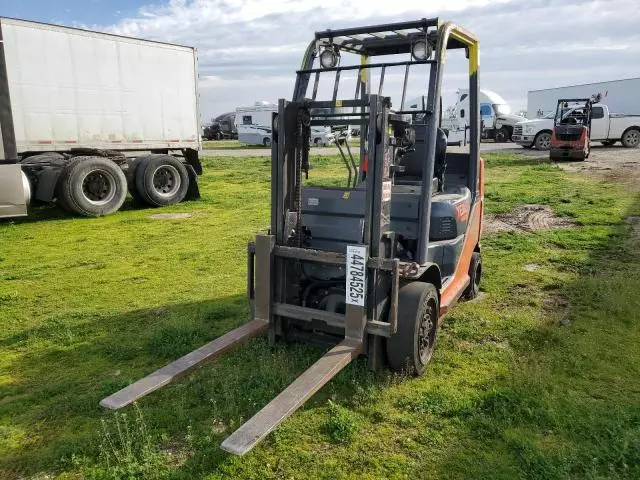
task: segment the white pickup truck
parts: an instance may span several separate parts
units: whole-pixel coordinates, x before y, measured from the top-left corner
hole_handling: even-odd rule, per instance
[[[632,148],[640,146],[640,115],[631,115],[610,113],[608,107],[602,104],[594,104],[592,108],[591,141],[600,142],[606,146],[610,146],[621,140],[623,147]],[[526,148],[535,148],[541,150],[546,150],[550,149],[551,135],[554,124],[555,112],[543,118],[523,121],[516,124],[512,138],[514,142]],[[562,114],[568,115],[572,112],[568,111]]]

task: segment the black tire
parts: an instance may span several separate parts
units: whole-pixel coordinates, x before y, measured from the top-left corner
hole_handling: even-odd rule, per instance
[[[134,201],[139,204],[144,204],[146,203],[144,199],[139,193],[136,187],[136,172],[138,167],[141,163],[140,158],[136,158],[128,162],[128,167],[126,172],[127,184],[129,194],[133,197]]]
[[[414,375],[422,375],[431,357],[434,350],[438,325],[439,303],[437,290],[433,284],[415,281],[400,287],[398,302],[398,331],[387,340],[387,358],[389,366],[394,371],[410,373]]]
[[[266,136],[263,140],[263,146],[266,147],[270,147],[271,145],[271,139],[267,137]]]
[[[615,145],[616,141],[617,140],[605,140],[600,142],[603,146],[608,147]]]
[[[626,148],[637,148],[640,144],[640,129],[634,128],[630,128],[624,132],[621,139],[622,145]]]
[[[542,151],[546,151],[550,150],[551,146],[551,133],[546,131],[538,133],[534,139],[534,145],[536,149]]]
[[[159,154],[153,154],[138,159],[139,164],[136,169],[135,176],[136,189],[142,200],[147,204],[154,207],[166,206],[181,202],[185,197],[189,188],[189,177],[185,165],[179,160],[171,155]]]
[[[463,298],[467,300],[471,300],[477,297],[479,293],[480,289],[480,285],[482,272],[482,260],[480,252],[474,252],[472,255],[469,270],[470,283],[463,293]]]
[[[125,201],[127,192],[127,180],[121,168],[113,161],[102,157],[80,156],[72,159],[65,167],[58,181],[56,189],[56,196],[59,204],[68,211],[85,216],[103,216],[113,213],[119,209]]]
[[[509,130],[504,127],[502,127],[496,132],[495,137],[495,142],[498,143],[503,143],[507,142],[510,138]]]
[[[315,138],[314,140],[314,144],[317,148],[320,144],[320,138]]]

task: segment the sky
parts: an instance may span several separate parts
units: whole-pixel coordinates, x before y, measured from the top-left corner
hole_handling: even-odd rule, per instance
[[[640,76],[640,0],[406,0],[400,2],[381,0],[218,0],[156,0],[156,4],[140,0],[0,0],[0,15],[87,28],[114,33],[193,46],[198,49],[200,103],[203,119],[261,100],[272,102],[292,96],[295,76],[305,50],[315,31],[336,28],[410,20],[435,16],[454,21],[474,33],[480,40],[480,86],[498,92],[517,110],[526,108],[527,90],[636,77]],[[443,84],[443,102],[445,106],[454,102],[456,89],[465,87],[466,69],[462,57],[446,62]],[[385,80],[385,93],[397,91],[402,80],[400,73],[391,72]],[[408,95],[421,95],[419,77],[415,78]],[[347,75],[341,83],[346,89],[350,79]]]

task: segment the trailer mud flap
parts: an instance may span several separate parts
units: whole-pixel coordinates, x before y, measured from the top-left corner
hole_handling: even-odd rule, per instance
[[[180,378],[202,364],[213,360],[222,354],[260,334],[267,331],[268,324],[266,320],[257,319],[249,322],[233,330],[186,355],[104,399],[100,402],[101,406],[111,409],[119,409],[160,388]]]
[[[344,339],[341,343],[334,347],[308,369],[281,393],[248,421],[220,444],[223,450],[236,455],[244,455],[299,408],[316,392],[346,366],[363,352],[363,343],[348,339]]]
[[[30,192],[29,184],[26,180],[19,164],[8,164],[4,165],[0,165],[0,218],[27,216],[27,206],[29,202]]]

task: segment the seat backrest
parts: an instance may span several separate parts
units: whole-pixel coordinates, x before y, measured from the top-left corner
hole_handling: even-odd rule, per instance
[[[422,179],[422,173],[423,163],[426,153],[426,142],[427,124],[413,124],[416,135],[415,151],[408,153],[402,158],[401,165],[405,167],[403,172],[395,173],[398,180],[418,181]],[[446,156],[447,138],[443,130],[438,127],[437,135],[434,170],[434,176],[438,176],[438,172],[444,171],[445,160]]]

